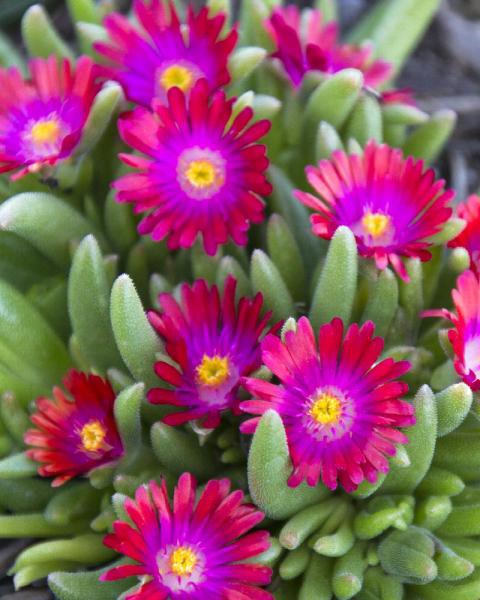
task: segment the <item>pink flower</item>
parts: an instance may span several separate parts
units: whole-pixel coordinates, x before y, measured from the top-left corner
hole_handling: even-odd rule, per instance
[[[299,86],[307,72],[314,70],[326,73],[335,73],[346,68],[355,68],[363,72],[366,85],[374,87],[378,86],[387,80],[391,73],[392,69],[391,65],[385,61],[373,59],[373,49],[370,44],[361,46],[342,44],[338,40],[339,34],[337,21],[324,24],[321,12],[315,9],[310,9],[302,14],[295,5],[289,5],[283,8],[276,7],[266,26],[276,45],[276,49],[272,56],[279,59],[286,73],[295,87]]]
[[[118,81],[122,86],[128,99],[148,108],[155,97],[165,101],[168,90],[175,85],[188,94],[199,78],[206,78],[211,92],[229,83],[230,77],[227,66],[229,57],[236,44],[238,36],[236,30],[230,31],[222,40],[221,35],[227,17],[222,12],[210,18],[208,8],[203,7],[196,15],[192,6],[188,6],[186,25],[181,24],[173,2],[135,0],[133,6],[139,27],[135,27],[127,18],[115,12],[106,17],[105,26],[110,37],[110,43],[99,42],[95,44],[95,50],[110,60],[111,66],[103,68],[105,76]]]
[[[472,271],[466,271],[459,276],[456,289],[452,290],[452,297],[455,307],[456,313],[443,309],[433,309],[422,312],[424,317],[440,317],[450,320],[455,327],[447,332],[455,354],[454,365],[455,369],[464,382],[475,391],[480,390],[480,282],[477,274]]]
[[[270,311],[261,317],[263,299],[260,293],[254,299],[244,298],[235,303],[236,280],[230,276],[226,280],[222,299],[217,286],[208,287],[204,280],[198,280],[191,286],[183,284],[181,305],[169,294],[161,294],[159,299],[163,312],[159,314],[153,311],[149,313],[150,322],[165,342],[168,355],[177,364],[177,368],[168,363],[160,361],[155,364],[155,371],[160,378],[171,385],[173,389],[155,388],[149,391],[147,397],[150,402],[178,406],[188,410],[168,415],[164,420],[168,425],[177,425],[190,420],[201,419],[204,427],[216,427],[220,421],[221,411],[230,410],[238,413],[238,390],[241,377],[251,374],[261,366],[260,339],[270,317]]]
[[[456,216],[466,221],[466,226],[460,234],[448,243],[448,247],[463,247],[468,251],[470,258],[471,269],[477,272],[480,266],[480,196],[476,195],[472,195],[468,197],[466,202],[458,204],[456,208]]]
[[[310,486],[315,486],[321,478],[326,486],[334,490],[339,482],[347,492],[353,491],[365,479],[372,483],[377,480],[378,472],[388,473],[389,465],[386,457],[395,455],[395,444],[405,444],[409,439],[396,428],[414,425],[413,406],[398,398],[408,391],[407,383],[396,380],[411,367],[407,361],[396,362],[390,358],[377,362],[383,349],[383,339],[374,336],[374,325],[370,321],[360,327],[356,324],[351,325],[343,338],[343,322],[337,318],[320,328],[317,342],[309,320],[303,316],[298,322],[297,331],[286,332],[284,342],[271,334],[262,341],[262,357],[264,364],[280,379],[280,385],[252,378],[244,379],[244,386],[255,398],[241,403],[241,410],[259,416],[269,409],[277,410],[284,423],[293,466],[289,486],[296,487],[305,479]],[[241,429],[245,433],[253,433],[261,417],[256,417],[243,423]]]
[[[59,61],[54,55],[47,59],[35,58],[30,61],[29,65],[32,81],[25,81],[16,67],[6,69],[0,68],[0,173],[21,169],[12,175],[12,179],[17,179],[30,172],[35,172],[69,158],[80,141],[85,124],[98,88],[94,83],[93,71],[93,63],[88,57],[80,57],[74,70],[68,60]]]
[[[83,373],[72,369],[64,379],[64,384],[71,397],[67,397],[61,388],[55,387],[53,391],[54,400],[41,397],[36,402],[37,409],[30,418],[35,426],[24,434],[25,444],[35,447],[27,451],[27,456],[33,460],[43,464],[37,470],[42,477],[55,477],[51,486],[59,486],[74,477],[87,474],[94,468],[116,461],[123,455],[123,446],[116,425],[113,411],[115,395],[109,382],[96,375]]]
[[[265,531],[248,532],[264,519],[264,515],[252,505],[244,503],[244,494],[240,491],[230,492],[230,482],[226,479],[209,481],[196,502],[196,483],[190,474],[185,473],[180,477],[174,493],[172,505],[169,500],[165,480],[159,485],[153,482],[136,490],[135,500],[128,498],[125,502],[125,509],[133,524],[122,521],[114,522],[114,532],[104,537],[107,546],[132,559],[134,563],[112,568],[101,576],[101,580],[108,581],[137,576],[142,580],[138,587],[126,596],[126,600],[204,600],[208,598],[230,600],[273,600],[273,595],[259,588],[271,582],[271,569],[259,564],[241,562],[259,555],[270,547],[269,534]]]
[[[249,125],[254,113],[250,108],[243,108],[230,124],[233,100],[227,100],[222,90],[211,94],[206,80],[202,79],[194,86],[188,99],[179,88],[171,88],[168,93],[168,105],[155,104],[153,113],[139,107],[119,120],[120,133],[124,141],[134,149],[146,154],[149,158],[132,155],[120,155],[123,161],[138,170],[114,182],[119,202],[133,202],[136,213],[148,213],[139,224],[139,231],[142,235],[149,234],[155,242],[168,238],[169,249],[190,248],[201,232],[206,253],[213,255],[220,244],[225,244],[230,237],[239,245],[246,245],[250,223],[260,223],[263,219],[264,204],[259,196],[271,194],[271,187],[264,174],[269,162],[265,155],[265,146],[255,143],[270,130],[270,121],[262,120]]]
[[[359,252],[362,256],[374,258],[378,269],[384,269],[390,263],[402,279],[408,280],[406,269],[400,257],[416,257],[427,262],[432,256],[427,249],[431,244],[430,238],[440,231],[453,212],[448,206],[455,193],[451,190],[444,191],[444,180],[435,180],[434,169],[425,169],[423,161],[409,157],[405,159],[401,150],[371,141],[366,147],[363,155],[347,155],[342,151],[333,152],[331,160],[322,160],[317,167],[310,166],[306,168],[307,179],[320,197],[301,191],[296,191],[296,196],[302,203],[316,211],[311,217],[313,233],[325,239],[331,239],[337,228],[342,225],[349,227],[355,235]]]

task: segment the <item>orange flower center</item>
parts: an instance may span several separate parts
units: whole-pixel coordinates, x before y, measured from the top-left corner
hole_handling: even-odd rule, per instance
[[[382,235],[387,231],[390,226],[390,216],[378,212],[376,213],[366,212],[362,219],[362,225],[365,231],[374,238],[376,238]]]
[[[173,551],[169,560],[171,570],[175,575],[180,576],[191,575],[198,561],[197,555],[189,548],[182,546],[180,546]]]
[[[164,70],[160,77],[160,84],[166,91],[173,87],[179,87],[183,92],[187,92],[192,86],[194,82],[194,77],[192,72],[185,66],[174,64]]]
[[[217,355],[211,357],[204,355],[200,364],[196,368],[197,379],[202,384],[210,387],[214,387],[223,384],[230,374],[230,368],[228,358]]]
[[[107,433],[105,427],[97,420],[93,420],[84,425],[80,432],[80,436],[83,449],[88,452],[95,452],[102,448]]]
[[[318,423],[323,425],[337,423],[342,412],[342,405],[340,400],[334,395],[330,393],[321,393],[315,398],[307,413]]]

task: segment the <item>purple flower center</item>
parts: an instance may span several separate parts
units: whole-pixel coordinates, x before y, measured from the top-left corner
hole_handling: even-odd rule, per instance
[[[207,148],[196,147],[187,149],[180,154],[177,165],[177,178],[181,188],[190,198],[201,201],[212,197],[222,188],[225,182],[226,170],[226,161],[218,151],[214,151]]]

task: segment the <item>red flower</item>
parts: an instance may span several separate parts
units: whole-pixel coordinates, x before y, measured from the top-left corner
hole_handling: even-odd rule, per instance
[[[306,73],[313,70],[331,74],[346,68],[353,68],[361,70],[364,75],[366,86],[378,86],[388,78],[392,70],[392,66],[385,61],[373,59],[373,49],[371,45],[365,44],[361,46],[345,44],[341,44],[338,39],[339,35],[338,26],[336,22],[323,23],[323,18],[320,10],[310,9],[303,15],[295,5],[275,8],[271,17],[265,24],[277,47],[272,56],[279,59],[286,73],[296,87],[300,85]]]
[[[69,157],[80,141],[85,124],[98,88],[94,83],[92,60],[86,57],[80,57],[74,70],[69,60],[58,61],[57,57],[53,56],[47,59],[36,58],[31,60],[29,64],[32,80],[25,82],[17,68],[0,69],[0,173],[22,168],[11,177],[16,179],[30,172],[36,172],[46,166],[51,166]]]
[[[55,477],[51,485],[59,486],[74,477],[87,474],[96,467],[118,460],[123,454],[123,446],[115,423],[113,410],[115,395],[109,382],[98,376],[71,370],[63,380],[64,385],[72,397],[67,398],[62,389],[55,387],[53,391],[54,400],[41,397],[36,402],[37,410],[30,418],[36,427],[26,431],[24,438],[26,443],[34,448],[27,450],[27,456],[33,460],[43,464],[37,470],[42,477]]]
[[[457,288],[452,291],[452,298],[456,309],[456,313],[443,309],[428,310],[423,312],[423,317],[441,317],[452,321],[454,328],[449,331],[448,335],[455,354],[454,365],[457,372],[466,384],[476,391],[480,390],[480,285],[479,276],[472,271],[466,271],[460,275],[457,281]]]
[[[398,428],[415,424],[414,409],[412,405],[400,399],[408,390],[407,384],[397,379],[410,368],[408,361],[395,362],[392,358],[378,361],[383,349],[383,339],[374,336],[374,325],[370,321],[360,327],[353,323],[345,333],[341,319],[336,318],[320,327],[317,343],[310,321],[304,316],[298,321],[297,331],[287,331],[284,343],[277,336],[269,335],[262,341],[262,357],[264,364],[280,379],[280,385],[253,378],[246,378],[243,384],[255,398],[241,403],[241,410],[259,416],[270,409],[277,410],[284,423],[294,469],[288,483],[295,488],[305,479],[310,486],[315,486],[321,478],[326,486],[335,490],[339,481],[346,491],[351,492],[365,479],[372,483],[377,480],[378,472],[388,472],[389,464],[386,456],[396,455],[395,445],[405,443],[409,440]],[[246,433],[254,432],[261,417],[255,417],[242,424],[241,430]]]
[[[117,201],[134,203],[136,213],[147,213],[139,225],[139,234],[149,234],[156,242],[167,238],[169,249],[190,248],[198,235],[202,234],[205,251],[210,255],[215,254],[219,245],[225,244],[230,237],[239,245],[246,245],[250,223],[262,223],[264,206],[261,196],[270,194],[271,188],[264,175],[269,162],[265,155],[265,146],[256,142],[271,129],[269,121],[261,120],[252,125],[253,110],[244,108],[231,122],[233,99],[227,100],[223,90],[211,94],[206,80],[202,79],[194,86],[188,99],[180,89],[172,88],[168,93],[168,106],[156,103],[153,114],[141,107],[119,120],[121,138],[135,150],[145,153],[149,158],[132,155],[120,155],[123,161],[138,170],[124,176],[113,184],[118,191]]]
[[[168,90],[175,85],[188,95],[196,82],[203,77],[207,80],[211,92],[229,83],[230,77],[227,66],[229,57],[236,44],[238,36],[235,30],[231,31],[221,40],[221,34],[227,17],[221,13],[211,17],[208,8],[204,7],[195,15],[192,5],[188,6],[186,25],[181,24],[173,2],[135,0],[133,6],[139,27],[134,26],[127,18],[117,13],[110,14],[105,20],[105,26],[111,39],[111,43],[97,42],[94,48],[109,60],[113,66],[103,69],[107,77],[118,81],[122,86],[128,99],[148,108],[155,97],[165,101]]]
[[[178,425],[190,420],[201,419],[204,427],[216,427],[220,421],[221,412],[228,410],[238,412],[238,390],[241,377],[251,374],[261,366],[260,340],[271,313],[261,316],[263,299],[260,293],[254,299],[244,298],[235,303],[236,280],[230,276],[226,280],[222,299],[217,286],[208,287],[204,280],[198,280],[191,286],[183,284],[181,305],[169,294],[161,294],[159,299],[163,312],[159,314],[153,311],[149,313],[150,322],[166,343],[166,350],[170,358],[178,364],[178,369],[169,363],[158,361],[155,366],[155,371],[160,378],[169,383],[172,389],[156,388],[150,390],[146,396],[151,403],[168,404],[188,409],[166,416],[164,421],[170,425]]]
[[[105,536],[105,544],[118,552],[127,556],[135,562],[110,569],[101,576],[101,580],[108,581],[137,576],[141,579],[140,586],[126,596],[126,600],[204,600],[208,598],[214,600],[273,600],[273,595],[257,587],[270,583],[272,569],[258,564],[241,562],[257,556],[270,546],[268,531],[248,532],[263,519],[264,515],[252,505],[244,503],[244,494],[240,491],[230,492],[230,482],[226,479],[209,481],[196,501],[196,484],[192,476],[186,473],[180,477],[174,493],[173,507],[170,502],[164,480],[159,487],[155,481],[138,489],[134,500],[126,499],[125,508],[134,525],[121,521],[114,522],[114,533]]]
[[[363,155],[347,155],[342,151],[333,152],[331,160],[322,160],[317,167],[310,166],[306,168],[307,179],[320,197],[301,191],[296,191],[296,197],[303,203],[316,211],[311,217],[313,233],[325,239],[331,239],[337,228],[342,225],[349,227],[355,235],[359,252],[362,256],[374,258],[378,269],[384,269],[390,263],[404,281],[409,279],[401,257],[417,257],[422,261],[427,261],[432,257],[428,249],[431,244],[430,238],[440,231],[453,212],[448,206],[455,193],[451,190],[444,191],[444,180],[435,180],[434,169],[425,169],[423,161],[410,157],[404,158],[401,150],[371,141],[366,147]]]
[[[479,272],[480,262],[480,196],[476,195],[470,195],[465,203],[460,203],[456,208],[456,213],[458,217],[466,221],[466,226],[459,235],[448,243],[448,247],[463,247],[468,251],[470,258],[470,266],[475,272]]]

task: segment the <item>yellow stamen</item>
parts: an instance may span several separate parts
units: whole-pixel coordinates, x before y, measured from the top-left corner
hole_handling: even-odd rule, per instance
[[[83,448],[85,451],[92,452],[98,451],[103,446],[106,435],[106,430],[99,420],[93,420],[84,425],[80,432],[80,436]]]
[[[34,124],[31,129],[30,134],[32,140],[36,145],[40,145],[57,142],[61,132],[60,126],[57,120],[51,118],[50,120],[40,121]]]
[[[221,185],[222,181],[222,176],[214,164],[207,160],[192,160],[189,164],[185,172],[185,176],[191,185],[200,189],[209,187],[214,184]]]
[[[390,216],[380,213],[373,213],[367,212],[362,219],[362,225],[368,234],[369,234],[374,238],[381,236],[389,228],[390,224]]]
[[[226,380],[229,375],[229,362],[227,357],[223,357],[216,355],[211,357],[204,355],[200,364],[196,367],[196,371],[198,380],[201,384],[213,387],[221,384]]]
[[[342,412],[342,408],[340,400],[334,395],[327,393],[321,393],[313,403],[309,409],[308,414],[316,421],[321,424],[329,424],[337,422]]]
[[[178,576],[191,575],[198,561],[196,554],[189,548],[180,546],[171,553],[170,560],[170,568],[173,573]]]
[[[193,76],[191,71],[186,67],[179,65],[172,65],[163,71],[160,78],[160,83],[165,90],[168,90],[173,87],[178,87],[184,92],[188,91],[191,87],[193,83]]]

